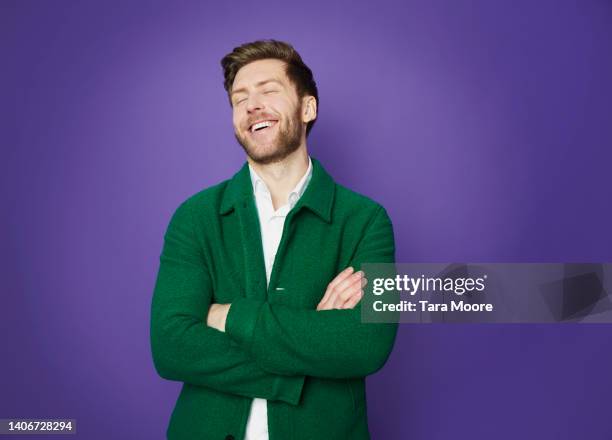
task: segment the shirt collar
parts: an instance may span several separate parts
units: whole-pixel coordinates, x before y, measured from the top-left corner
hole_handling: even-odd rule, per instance
[[[312,176],[311,181],[296,205],[295,209],[298,210],[302,207],[306,208],[317,214],[320,218],[329,223],[332,221],[332,207],[334,203],[336,184],[317,159],[312,158]],[[241,169],[230,179],[222,184],[224,188],[222,192],[219,209],[220,215],[226,215],[240,206],[247,208],[253,197],[253,188],[249,173],[248,162],[245,161]]]
[[[309,162],[307,170],[303,176],[288,196],[288,202],[291,208],[294,206],[305,191],[312,177],[312,161],[309,155],[308,160]],[[261,177],[256,172],[253,167],[249,164],[249,169],[252,187],[255,195],[259,193],[263,194],[270,195],[269,189]]]

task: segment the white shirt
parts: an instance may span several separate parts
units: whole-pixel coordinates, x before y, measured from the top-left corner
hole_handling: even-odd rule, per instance
[[[249,164],[250,174],[258,213],[265,264],[267,283],[269,283],[274,261],[282,235],[286,216],[295,205],[304,192],[312,176],[312,162],[309,156],[309,165],[307,171],[288,196],[288,203],[274,210],[271,195],[265,183]],[[251,407],[247,423],[245,440],[269,440],[268,432],[267,403],[266,399],[254,398]]]

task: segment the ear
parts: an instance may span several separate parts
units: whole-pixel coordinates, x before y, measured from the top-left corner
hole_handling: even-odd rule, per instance
[[[317,118],[317,104],[316,99],[312,96],[308,95],[303,98],[302,105],[302,119],[305,124]]]

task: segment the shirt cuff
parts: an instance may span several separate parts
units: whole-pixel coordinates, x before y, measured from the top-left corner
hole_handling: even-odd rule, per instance
[[[248,352],[253,339],[255,328],[261,309],[263,305],[263,301],[239,297],[232,302],[226,319],[225,327],[225,331],[232,339],[238,343]]]

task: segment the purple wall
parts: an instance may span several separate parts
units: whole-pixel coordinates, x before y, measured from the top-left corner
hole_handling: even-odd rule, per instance
[[[338,181],[385,204],[395,224],[398,261],[578,262],[612,260],[612,123],[612,4],[607,0],[565,1],[307,2],[291,6],[285,2],[151,2],[5,1],[0,2],[2,165],[0,336],[0,417],[76,417],[80,439],[162,439],[180,384],[160,380],[153,368],[149,344],[149,309],[165,228],[172,212],[184,198],[233,174],[245,159],[232,134],[231,114],[222,85],[220,58],[238,44],[259,38],[278,38],[292,42],[315,73],[321,96],[319,119],[309,139],[310,150]],[[370,424],[374,439],[611,439],[612,327],[608,325],[404,325],[386,368],[369,379]]]

